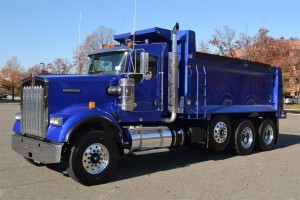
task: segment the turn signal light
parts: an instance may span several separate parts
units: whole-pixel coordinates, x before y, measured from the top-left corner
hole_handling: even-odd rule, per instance
[[[95,107],[95,102],[89,102],[89,109],[94,109]]]

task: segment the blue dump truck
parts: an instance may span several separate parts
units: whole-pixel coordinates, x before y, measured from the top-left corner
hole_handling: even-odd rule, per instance
[[[114,36],[119,46],[107,46],[88,55],[89,61],[84,75],[39,75],[28,77],[22,81],[21,111],[16,114],[12,137],[12,148],[30,162],[47,164],[56,163],[64,163],[69,176],[80,183],[86,185],[98,184],[107,180],[116,168],[119,156],[142,154],[173,148],[197,145],[217,151],[229,149],[239,155],[249,155],[255,147],[262,151],[270,150],[274,144],[278,143],[279,119],[285,117],[283,112],[282,69],[265,64],[197,52],[195,34],[192,30],[179,30],[178,22],[171,31],[158,27]]]

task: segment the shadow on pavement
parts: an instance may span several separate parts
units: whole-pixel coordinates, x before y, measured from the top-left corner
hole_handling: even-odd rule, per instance
[[[300,136],[298,135],[291,134],[285,133],[280,133],[279,138],[279,143],[278,145],[274,145],[273,149],[277,149],[284,148],[298,144],[300,144]]]
[[[127,179],[150,174],[155,172],[169,170],[177,168],[186,167],[192,164],[201,162],[214,160],[216,161],[225,159],[235,156],[231,154],[224,152],[215,152],[200,148],[192,147],[194,148],[184,148],[174,149],[167,152],[164,152],[149,154],[134,156],[120,156],[119,161],[118,168],[109,182],[119,181],[125,179]],[[68,176],[64,167],[62,164],[52,164],[45,166],[48,168]]]
[[[118,181],[135,177],[144,176],[151,176],[151,174],[160,171],[165,171],[174,169],[179,168],[187,167],[193,164],[208,161],[215,161],[227,159],[234,156],[234,155],[224,152],[215,152],[211,151],[201,148],[181,148],[162,153],[141,155],[139,156],[126,157],[122,157],[120,160],[118,169],[113,177],[112,176],[111,182]]]
[[[168,152],[162,152],[158,153],[141,155],[137,156],[132,156],[120,157],[119,161],[118,168],[115,173],[109,181],[109,182],[113,182],[136,177],[143,176],[151,176],[151,174],[159,171],[163,171],[170,170],[178,168],[187,167],[195,163],[199,163],[207,161],[217,161],[227,159],[235,156],[234,154],[227,152],[216,152],[208,150],[203,148],[194,147],[190,148],[185,147],[171,150]],[[278,145],[274,145],[274,149],[286,148],[300,143],[300,136],[296,135],[288,134],[281,134],[279,139],[280,143]],[[60,164],[47,165],[48,168],[64,174],[66,176],[68,176],[64,167]],[[264,153],[256,150],[252,153]]]
[[[20,104],[21,102],[21,100],[17,100],[5,99],[0,99],[0,103],[9,103]]]

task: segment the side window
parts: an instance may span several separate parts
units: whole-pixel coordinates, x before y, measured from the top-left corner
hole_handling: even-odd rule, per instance
[[[158,60],[156,56],[152,55],[149,55],[149,70],[152,74],[152,78],[153,77],[157,75],[157,60]],[[135,72],[137,73],[140,72],[140,58],[138,54],[136,60],[135,59],[134,55],[132,59],[133,63],[137,62],[136,63],[136,68]],[[134,72],[133,66],[131,69],[131,72]]]
[[[157,75],[157,57],[155,56],[151,56],[150,54],[149,59],[149,71],[151,71],[153,77]]]

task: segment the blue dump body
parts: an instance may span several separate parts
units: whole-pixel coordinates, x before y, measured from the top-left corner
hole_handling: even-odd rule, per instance
[[[281,88],[279,80],[282,80],[280,68],[273,68],[267,65],[228,58],[219,57],[223,60],[218,61],[218,57],[210,55],[198,53],[198,59],[188,59],[188,65],[185,70],[184,96],[191,102],[191,108],[185,110],[187,114],[196,118],[218,113],[268,112],[276,112],[277,116],[280,116],[282,111],[282,93],[279,89]]]
[[[67,171],[74,180],[86,185],[101,183],[108,178],[117,165],[118,156],[169,148],[194,145],[202,146],[217,151],[231,149],[238,155],[249,155],[255,147],[263,151],[270,150],[274,144],[278,143],[279,127],[279,119],[284,118],[281,68],[264,64],[238,59],[196,52],[196,42],[195,33],[190,30],[180,30],[177,23],[172,30],[154,28],[138,31],[134,35],[127,33],[115,36],[115,40],[121,44],[117,47],[103,48],[88,55],[89,61],[84,75],[48,75],[42,74],[24,79],[22,83],[22,95],[21,112],[16,114],[16,121],[13,128],[12,147],[17,153],[31,160],[47,164],[63,162],[68,162]],[[134,46],[126,45],[133,42]]]

